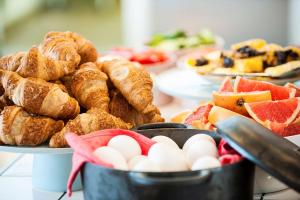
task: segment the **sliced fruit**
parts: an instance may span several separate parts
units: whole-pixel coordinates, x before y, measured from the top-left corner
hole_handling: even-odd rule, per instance
[[[299,113],[300,109],[300,103],[299,98],[293,98],[289,99],[276,101],[254,102],[256,103],[245,103],[245,107],[251,117],[264,126],[270,128],[272,122],[273,123],[281,123],[287,125],[288,125],[295,120],[295,119]]]
[[[195,120],[192,122],[192,126],[194,129],[207,130],[214,130],[215,127],[209,122],[204,123],[204,122],[201,121],[203,120]]]
[[[233,92],[233,88],[232,81],[231,77],[226,77],[223,81],[221,85],[220,84],[219,92]]]
[[[263,45],[266,45],[266,41],[262,39],[253,39],[245,41],[239,43],[233,44],[231,47],[232,50],[236,50],[242,47],[247,46],[248,46],[255,49],[259,49],[265,46]]]
[[[267,75],[277,77],[282,75],[287,72],[290,72],[294,70],[299,69],[300,65],[300,61],[298,60],[296,61],[292,61],[279,65],[272,67],[267,68],[265,71],[265,72]]]
[[[270,129],[276,134],[284,137],[289,136],[300,134],[300,121],[298,120],[296,120],[296,121],[288,125],[287,125],[283,123],[275,123],[277,122],[270,123]]]
[[[298,87],[295,85],[291,83],[287,83],[283,86],[290,88],[294,88],[296,91],[295,97],[296,95],[296,97],[300,97],[300,87]]]
[[[236,59],[235,62],[235,69],[239,72],[247,73],[258,72],[262,72],[263,70],[263,57],[261,56],[255,56],[255,57],[240,59]]]
[[[211,124],[216,125],[216,123],[222,120],[224,120],[231,117],[236,116],[244,116],[237,113],[227,109],[217,106],[213,106],[213,107],[210,111],[208,116],[208,120]]]
[[[204,123],[207,123],[208,121],[208,115],[213,106],[211,103],[208,103],[201,105],[192,113],[185,119],[185,124],[193,125],[192,124],[192,122],[196,120],[200,120]]]
[[[295,89],[282,86],[278,86],[264,81],[261,81],[251,80],[237,76],[234,85],[234,92],[243,92],[262,91],[270,91],[272,96],[272,100],[281,100],[290,98],[295,97],[296,91]]]
[[[191,113],[191,111],[184,111],[172,117],[170,121],[174,123],[184,123],[185,120],[187,116],[189,116]]]
[[[263,101],[267,101],[272,100],[272,97],[270,91],[256,91],[252,92],[243,92],[239,93],[229,92],[213,92],[212,97],[213,97],[213,101],[216,106],[219,106],[230,110],[244,115],[248,115],[248,113],[244,106],[244,103],[258,102]]]

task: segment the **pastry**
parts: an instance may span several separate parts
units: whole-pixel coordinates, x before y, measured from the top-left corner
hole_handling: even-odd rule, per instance
[[[26,111],[31,113],[43,115],[55,118],[68,119],[72,118],[78,115],[80,110],[79,104],[74,98],[70,97],[67,93],[62,91],[60,87],[56,84],[50,83],[38,78],[23,78],[14,72],[3,70],[0,69],[0,83],[3,87],[5,91],[5,95],[16,105],[24,107]]]
[[[153,84],[149,73],[142,69],[137,67],[134,63],[124,60],[119,60],[115,59],[115,60],[103,62],[102,69],[108,76],[113,84],[122,94],[131,105],[139,112],[144,113],[152,112],[154,108],[152,104],[153,97],[152,90]]]
[[[0,132],[0,139],[4,144],[13,145],[18,145],[35,146],[45,142],[55,133],[63,128],[64,124],[62,120],[56,121],[47,117],[35,116],[31,115],[25,111],[21,107],[15,106],[6,106],[2,112],[0,116],[1,127]]]
[[[93,107],[100,108],[108,112],[109,97],[107,84],[106,83],[107,79],[107,75],[98,69],[96,65],[91,62],[80,65],[80,69],[76,71],[72,78],[71,89],[74,96],[84,108],[89,109]]]
[[[82,135],[87,134],[94,131],[105,129],[111,129],[116,128],[125,129],[129,129],[132,127],[130,124],[126,123],[122,120],[98,108],[93,108],[84,113],[80,114],[74,119],[69,121],[63,129],[59,132],[52,136],[49,143],[50,147],[67,147],[68,145],[65,139],[65,134],[69,132],[73,132],[79,135]]]

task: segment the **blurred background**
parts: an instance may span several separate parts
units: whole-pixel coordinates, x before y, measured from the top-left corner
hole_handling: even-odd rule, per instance
[[[250,0],[233,0],[229,1],[223,0],[165,0],[161,1],[157,0],[20,0],[0,0],[0,54],[5,54],[28,49],[34,44],[38,44],[42,39],[45,33],[51,30],[55,30],[64,31],[68,30],[77,32],[83,35],[90,40],[97,46],[98,50],[105,50],[118,45],[124,45],[132,47],[138,47],[142,46],[146,39],[153,33],[179,29],[195,32],[206,27],[224,38],[227,47],[232,43],[251,38],[261,37],[270,42],[275,42],[282,45],[293,44],[300,44],[300,1],[296,0]]]

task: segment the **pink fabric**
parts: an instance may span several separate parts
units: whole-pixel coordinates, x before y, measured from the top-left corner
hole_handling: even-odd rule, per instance
[[[95,149],[102,146],[106,146],[110,139],[115,136],[120,135],[127,135],[135,139],[139,144],[141,148],[143,155],[147,155],[149,148],[156,142],[144,136],[133,131],[117,129],[108,129],[94,132],[87,135],[79,136],[73,133],[69,133],[65,136],[68,143],[74,150],[72,162],[72,170],[71,170],[67,186],[67,193],[70,197],[72,193],[72,185],[74,181],[82,167],[85,162],[90,162],[94,164],[106,167],[113,167],[111,164],[107,163],[96,157],[93,153]]]
[[[222,138],[218,146],[219,160],[220,161],[222,166],[229,164],[232,164],[238,162],[244,158],[234,149],[223,139]]]

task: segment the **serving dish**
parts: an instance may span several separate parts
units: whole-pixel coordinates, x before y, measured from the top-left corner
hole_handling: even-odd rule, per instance
[[[154,172],[147,172],[125,171],[102,167],[89,163],[85,164],[81,172],[83,184],[84,197],[88,200],[99,199],[97,200],[106,199],[174,199],[235,199],[253,199],[253,191],[254,165],[246,160],[243,160],[238,163],[227,165],[223,167],[203,170],[176,172],[164,172],[160,173]],[[191,136],[199,133],[208,134],[214,138],[217,143],[221,138],[213,132],[191,129],[187,129],[182,125],[163,123],[165,124],[152,124],[140,127],[135,131],[149,138],[158,135],[164,135],[170,137],[180,146]]]

